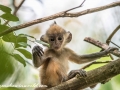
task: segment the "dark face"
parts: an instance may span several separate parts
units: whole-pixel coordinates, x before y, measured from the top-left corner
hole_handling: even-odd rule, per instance
[[[63,42],[63,35],[57,34],[53,34],[55,35],[49,35],[49,40],[50,48],[55,50],[59,50],[60,49]]]

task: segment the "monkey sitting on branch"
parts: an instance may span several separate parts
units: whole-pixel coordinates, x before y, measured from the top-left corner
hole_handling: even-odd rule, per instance
[[[82,64],[85,63],[90,62],[106,55],[111,51],[117,49],[115,48],[109,48],[106,50],[99,52],[91,54],[83,55],[78,55],[73,51],[70,49],[65,47],[66,44],[70,42],[72,38],[72,34],[71,33],[66,31],[62,28],[55,23],[57,22],[54,22],[46,32],[44,36],[43,34],[40,39],[40,40],[49,44],[50,46],[50,47],[43,51],[42,47],[38,46],[34,46],[33,51],[32,49],[33,58],[33,62],[34,66],[38,68],[39,67],[41,66],[40,72],[41,84],[43,85],[47,85],[47,87],[46,89],[42,89],[39,87],[34,90],[45,90],[52,87],[57,85],[63,82],[72,78],[77,74],[78,74],[82,77],[86,77],[86,71],[85,71],[82,69],[76,70],[72,70],[67,76],[68,68],[69,70],[68,61],[69,60],[73,62],[78,64]]]

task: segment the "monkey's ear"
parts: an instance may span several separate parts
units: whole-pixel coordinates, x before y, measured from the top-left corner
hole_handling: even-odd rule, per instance
[[[50,26],[57,24],[55,20],[54,23],[53,22]]]
[[[46,43],[48,43],[48,39],[47,39],[46,35],[42,35],[40,39],[42,41]]]
[[[65,33],[67,33],[67,40],[66,38],[68,44],[72,39],[72,35],[69,31]]]
[[[55,24],[57,24],[55,20],[54,23]]]

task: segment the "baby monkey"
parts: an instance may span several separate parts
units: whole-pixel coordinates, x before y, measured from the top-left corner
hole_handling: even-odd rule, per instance
[[[114,48],[110,48],[106,50],[99,52],[91,54],[85,55],[78,55],[73,51],[70,49],[65,47],[66,44],[70,42],[72,38],[72,34],[71,33],[66,31],[61,27],[56,24],[56,22],[54,22],[46,32],[44,36],[43,34],[40,39],[40,40],[49,44],[50,46],[50,47],[43,51],[43,49],[39,46],[34,46],[33,51],[32,49],[33,58],[33,62],[34,66],[38,68],[39,67],[41,66],[40,72],[41,84],[43,85],[47,85],[48,87],[46,88],[49,88],[57,85],[67,80],[72,78],[77,74],[78,74],[82,77],[86,77],[87,76],[85,71],[81,69],[77,70],[72,70],[67,76],[68,68],[69,70],[68,61],[69,60],[75,63],[80,64],[88,62],[90,62],[104,56],[105,55],[107,55],[110,51],[116,49]],[[44,90],[39,88],[38,88],[35,90]]]

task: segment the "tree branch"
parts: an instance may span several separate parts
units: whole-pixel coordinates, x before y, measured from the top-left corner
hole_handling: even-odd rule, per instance
[[[40,23],[51,20],[62,17],[75,17],[82,16],[83,15],[92,13],[104,10],[110,8],[117,6],[119,6],[120,5],[120,1],[116,1],[118,2],[114,2],[110,4],[98,7],[84,10],[79,12],[73,13],[69,13],[65,11],[69,11],[68,10],[54,14],[54,15],[49,16],[34,20],[30,22],[26,23],[16,26],[10,28],[0,33],[0,36],[2,36],[9,33],[20,29],[25,28],[29,26],[33,26],[32,25]]]
[[[109,45],[110,42],[115,33],[120,29],[120,25],[118,25],[115,29],[110,35],[106,41],[107,44]]]
[[[98,61],[94,61],[82,67],[81,69],[84,69],[89,67],[94,64],[106,64],[110,62],[113,62],[111,61],[103,61],[105,62]]]
[[[77,90],[79,87],[79,89],[83,89],[87,87],[91,86],[104,81],[117,75],[120,74],[120,59],[113,61],[109,63],[108,64],[93,70],[87,72],[87,77],[85,78],[81,78],[78,76],[59,85],[51,88],[47,90]]]
[[[94,38],[87,37],[83,40],[90,43],[96,46],[106,50],[107,49],[110,47],[105,43],[102,43],[99,41],[92,39]],[[118,57],[120,57],[120,51],[116,50],[112,51],[111,52],[111,53]]]
[[[22,0],[20,4],[16,7],[14,13],[13,11],[13,15],[16,15],[17,12],[22,5],[25,1],[26,0]]]

